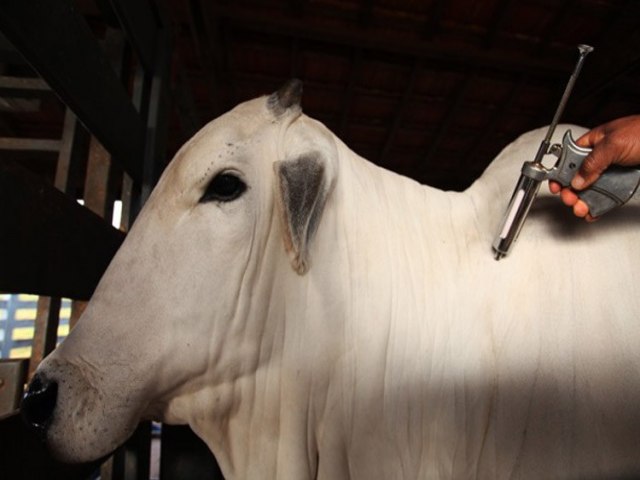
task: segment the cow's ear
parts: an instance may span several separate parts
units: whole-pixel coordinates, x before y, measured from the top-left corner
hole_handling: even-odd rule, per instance
[[[294,159],[275,162],[274,167],[277,180],[277,195],[284,234],[284,241],[293,269],[301,276],[309,270],[309,245],[318,226],[330,189],[330,182],[327,177],[326,168],[320,153],[308,153]]]

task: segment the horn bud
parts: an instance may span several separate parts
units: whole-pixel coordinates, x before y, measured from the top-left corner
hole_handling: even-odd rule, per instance
[[[303,83],[301,80],[293,78],[288,81],[278,90],[270,95],[268,99],[268,107],[276,116],[280,116],[292,107],[299,107],[301,100],[303,87]]]

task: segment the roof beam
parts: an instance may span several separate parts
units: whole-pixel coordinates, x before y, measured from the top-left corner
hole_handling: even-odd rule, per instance
[[[629,63],[625,64],[613,71],[599,72],[598,78],[594,80],[581,92],[579,92],[577,102],[581,102],[585,101],[594,95],[606,88],[614,82],[640,67],[640,54],[634,58],[630,59]]]
[[[448,2],[445,0],[435,0],[434,4],[430,8],[431,15],[425,26],[424,31],[424,38],[428,40],[432,40],[440,31],[441,26],[441,19],[445,8]]]
[[[12,77],[8,76],[0,76],[0,97],[34,98],[40,98],[47,95],[53,94],[46,82],[39,78]]]
[[[178,56],[175,61],[176,74],[175,85],[172,93],[176,110],[183,134],[187,138],[193,136],[203,124],[198,114],[192,90],[187,77],[184,66]]]
[[[491,51],[479,47],[464,49],[436,45],[425,39],[409,38],[405,35],[377,35],[375,29],[355,25],[347,29],[331,29],[319,19],[313,18],[303,23],[298,20],[273,11],[268,12],[255,10],[247,11],[230,3],[224,4],[207,4],[209,10],[219,18],[231,23],[260,32],[284,36],[294,36],[304,39],[336,44],[348,47],[365,49],[405,56],[415,57],[444,65],[462,66],[474,69],[514,72],[526,72],[533,76],[557,77],[564,76],[566,72],[566,64],[549,58],[533,59],[523,56]]]
[[[343,95],[342,108],[338,125],[338,136],[344,138],[346,131],[347,123],[351,107],[354,92],[356,84],[360,76],[360,72],[362,64],[362,52],[360,48],[355,48],[352,53],[351,70],[350,74],[348,78],[348,83]]]
[[[555,15],[540,35],[539,41],[536,47],[536,54],[540,55],[544,54],[552,40],[554,33],[558,31],[562,26],[563,22],[565,22],[568,14],[574,11],[577,1],[575,0],[566,0],[568,1],[561,2]]]
[[[94,135],[96,135],[114,157],[135,180],[140,181],[142,177],[142,160],[144,149],[145,127],[99,44],[70,1],[64,0],[53,2],[46,0],[23,0],[14,2],[0,2],[0,29],[35,69]]]
[[[451,124],[458,113],[463,103],[464,98],[467,92],[469,87],[473,82],[478,74],[475,73],[466,73],[454,93],[448,110],[442,122],[439,127],[434,139],[430,144],[424,157],[421,163],[427,166],[432,165],[433,159],[442,141],[448,132]]]
[[[57,152],[60,150],[61,145],[61,141],[56,139],[43,139],[27,138],[5,137],[0,137],[0,150],[23,151]]]
[[[373,14],[373,10],[374,0],[362,0],[358,14],[358,22],[363,26],[368,27],[371,21]]]
[[[487,49],[493,47],[496,39],[501,30],[504,23],[511,4],[513,0],[500,0],[494,10],[493,15],[490,21],[484,41],[484,47]]]
[[[12,293],[31,293],[41,295],[66,297],[85,300],[89,298],[110,261],[124,239],[124,234],[49,184],[10,161],[0,161],[0,217],[8,234],[0,236],[0,291]]]
[[[0,30],[0,63],[4,63],[16,65],[21,65],[26,64],[24,57],[18,53],[12,43],[6,38],[4,34]]]
[[[606,23],[609,27],[594,42],[595,50],[592,58],[585,67],[585,78],[576,87],[575,102],[580,103],[586,101],[637,68],[640,63],[640,57],[636,47],[638,38],[637,23],[633,19],[637,19],[640,14],[640,2],[633,0],[628,0],[623,6],[617,16],[612,16]],[[613,55],[598,55],[601,50],[600,45],[603,50],[609,50]]]
[[[388,133],[383,147],[380,154],[378,164],[384,167],[387,162],[387,157],[399,128],[402,123],[402,119],[412,96],[415,83],[418,74],[420,70],[420,61],[414,60],[411,70],[408,81],[401,98],[396,108],[393,118],[392,125]]]
[[[151,9],[151,5],[148,1],[134,0],[110,0],[111,5],[128,36],[147,72],[154,72],[155,68],[155,61],[158,32],[158,24],[156,20],[155,12]]]
[[[205,72],[207,79],[210,83],[210,89],[215,111],[214,116],[220,115],[232,106],[229,93],[233,82],[228,77],[229,68],[223,43],[225,36],[228,32],[223,25],[216,9],[208,2],[201,0],[192,0],[189,2],[190,22],[199,46],[201,63]]]
[[[288,0],[288,4],[290,9],[294,15],[299,17],[302,16],[307,6],[308,0]]]
[[[509,111],[525,85],[528,77],[525,75],[520,75],[516,83],[511,88],[505,101],[501,102],[499,107],[495,112],[480,134],[475,137],[465,155],[461,157],[460,164],[460,168],[469,168],[475,170],[472,164],[476,164],[477,153],[487,140],[495,133],[496,127]],[[482,163],[483,168],[487,164],[490,159],[485,159]]]

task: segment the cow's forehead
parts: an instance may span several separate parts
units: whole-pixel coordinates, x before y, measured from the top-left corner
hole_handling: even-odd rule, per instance
[[[276,160],[274,148],[278,149],[278,144],[285,140],[285,135],[292,123],[298,124],[302,129],[308,129],[309,125],[303,121],[308,119],[299,108],[289,110],[285,114],[276,116],[268,107],[267,95],[243,103],[207,124],[177,152],[173,163],[177,164],[174,168],[190,171],[196,169],[200,175],[202,169],[213,168],[212,164],[233,160],[238,163],[244,161],[255,165],[259,164],[268,165]],[[242,157],[241,153],[250,154]],[[292,136],[286,135],[289,141]]]
[[[271,124],[273,120],[269,115],[266,105],[266,97],[261,97],[244,103],[210,122],[185,143],[175,156],[167,173],[177,178],[173,180],[185,180],[192,181],[191,175],[204,175],[207,169],[212,169],[229,161],[236,163],[251,161],[250,157],[238,155],[243,147],[263,140],[264,135],[262,131]]]
[[[255,136],[256,132],[267,125],[273,120],[266,106],[266,97],[262,97],[241,104],[232,110],[213,120],[203,127],[185,146],[184,150],[221,148],[228,144],[246,140]]]
[[[190,198],[204,188],[213,176],[225,170],[239,171],[246,182],[255,182],[255,178],[264,178],[265,172],[271,172],[273,163],[284,153],[282,144],[285,140],[289,143],[291,135],[286,133],[293,122],[297,124],[302,117],[300,109],[292,110],[283,115],[276,116],[267,106],[267,95],[243,103],[207,124],[188,141],[181,148],[170,163],[156,188],[162,198]]]

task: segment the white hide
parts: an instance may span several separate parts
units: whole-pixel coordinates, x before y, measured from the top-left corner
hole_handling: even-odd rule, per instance
[[[211,446],[227,478],[320,479],[608,478],[640,474],[640,206],[637,200],[590,226],[577,219],[556,199],[541,193],[511,255],[497,263],[490,246],[523,162],[533,157],[546,129],[527,133],[505,149],[476,183],[463,193],[442,192],[381,169],[356,155],[324,127],[293,108],[276,119],[261,98],[246,103],[208,125],[178,152],[108,270],[79,325],[39,369],[40,375],[59,382],[59,400],[47,441],[62,459],[83,460],[100,456],[124,441],[140,417],[153,417],[172,423],[187,423]],[[327,200],[317,232],[309,245],[308,272],[297,275],[286,252],[273,164],[311,151],[320,152],[326,167]],[[249,185],[246,194],[230,203],[197,203],[207,183],[221,170],[234,171]]]

